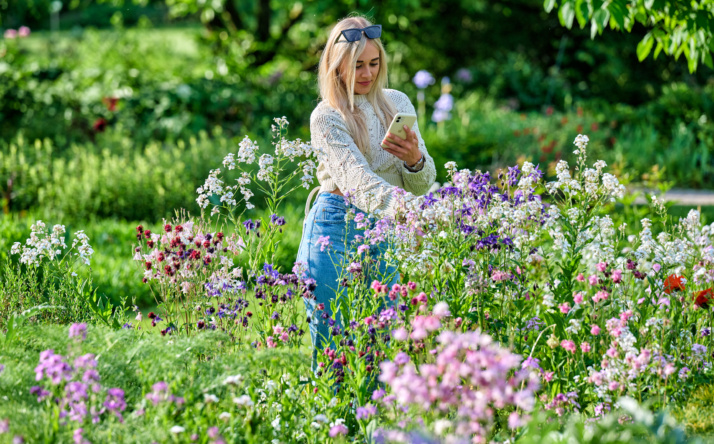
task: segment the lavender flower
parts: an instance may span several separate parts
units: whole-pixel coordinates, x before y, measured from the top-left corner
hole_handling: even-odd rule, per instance
[[[415,75],[413,79],[414,84],[420,89],[424,89],[424,88],[435,83],[435,79],[428,71],[424,70],[419,70]]]

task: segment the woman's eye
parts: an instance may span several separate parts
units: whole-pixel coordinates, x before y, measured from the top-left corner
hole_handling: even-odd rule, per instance
[[[369,65],[373,67],[379,66],[379,64],[377,63]]]

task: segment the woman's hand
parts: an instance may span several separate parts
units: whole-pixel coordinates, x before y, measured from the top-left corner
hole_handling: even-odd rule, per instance
[[[401,160],[405,162],[410,167],[415,165],[421,158],[422,154],[419,149],[417,136],[408,126],[404,125],[404,127],[406,134],[406,140],[390,132],[381,143],[387,147],[384,150],[394,155]]]

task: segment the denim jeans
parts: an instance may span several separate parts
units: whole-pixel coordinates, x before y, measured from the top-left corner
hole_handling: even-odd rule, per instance
[[[316,368],[317,353],[323,351],[326,340],[330,349],[335,347],[330,331],[330,327],[326,321],[320,318],[321,313],[315,311],[318,304],[323,303],[325,312],[332,317],[330,302],[345,290],[339,279],[347,277],[348,273],[341,268],[347,266],[345,256],[349,251],[355,236],[363,234],[363,230],[358,230],[354,221],[345,222],[345,218],[348,208],[360,212],[355,206],[346,204],[344,197],[331,193],[321,192],[304,220],[302,236],[297,259],[306,265],[306,277],[316,280],[315,299],[304,299],[307,315],[310,319],[309,327],[313,346],[312,359],[313,372]],[[400,279],[395,269],[383,260],[379,260],[378,265],[379,274],[383,276],[393,276],[390,282],[382,282],[390,287]],[[330,247],[321,252],[321,245],[316,242],[322,236],[329,236]],[[381,277],[366,275],[367,283]],[[343,327],[338,313],[334,324]],[[380,251],[381,247],[369,249]]]

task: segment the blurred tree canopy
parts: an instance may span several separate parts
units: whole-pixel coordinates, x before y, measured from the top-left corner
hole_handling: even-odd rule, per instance
[[[687,60],[690,72],[694,72],[700,62],[713,69],[712,56],[714,49],[714,41],[711,36],[714,29],[714,0],[609,0],[545,0],[544,7],[549,12],[558,4],[558,17],[562,25],[570,29],[576,19],[581,29],[585,28],[589,21],[591,37],[602,33],[606,26],[616,30],[623,30],[630,32],[637,23],[652,29],[647,32],[637,46],[637,55],[640,60],[646,59],[654,46],[654,58],[658,56],[661,51],[678,59],[683,53]]]

